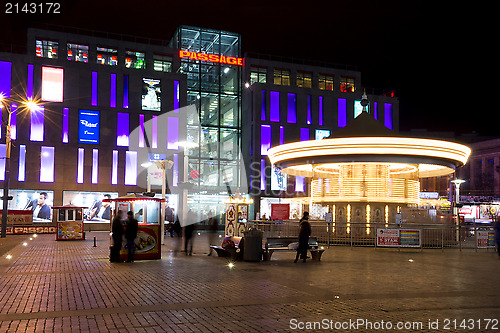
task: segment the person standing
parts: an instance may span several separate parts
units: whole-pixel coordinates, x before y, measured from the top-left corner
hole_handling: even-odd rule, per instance
[[[209,219],[208,233],[209,252],[208,256],[210,256],[212,253],[212,248],[209,246],[214,245],[215,245],[216,236],[218,224],[217,218],[212,214],[212,215]]]
[[[495,224],[495,241],[498,255],[500,259],[500,218],[497,217],[497,220]]]
[[[127,241],[128,255],[127,263],[128,262],[132,262],[134,261],[135,249],[135,238],[137,237],[138,227],[138,220],[134,218],[134,213],[130,210],[127,214],[128,216],[125,233],[125,237]]]
[[[110,258],[110,262],[114,262],[119,263],[120,261],[120,252],[122,245],[122,240],[124,229],[121,220],[122,220],[123,212],[119,210],[115,216],[112,221],[112,234],[113,244],[111,249]]]
[[[307,251],[309,247],[309,238],[311,234],[311,226],[309,222],[308,223],[309,214],[308,212],[304,212],[302,217],[300,221],[299,241],[299,245],[297,251],[296,257],[293,263],[297,263],[299,255],[305,264],[307,256]]]

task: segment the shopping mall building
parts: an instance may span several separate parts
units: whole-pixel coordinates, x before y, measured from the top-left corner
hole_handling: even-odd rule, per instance
[[[153,40],[92,32],[79,33],[32,29],[28,31],[26,53],[0,52],[0,92],[4,95],[1,157],[6,156],[5,133],[10,111],[12,145],[10,165],[10,193],[9,209],[23,209],[42,192],[47,192],[49,205],[75,204],[89,207],[108,193],[113,197],[147,191],[149,185],[154,192],[161,193],[162,171],[154,162],[166,160],[166,190],[170,208],[178,209],[179,197],[186,190],[188,207],[196,211],[201,221],[211,214],[222,215],[227,197],[239,193],[253,200],[249,218],[257,212],[267,213],[270,203],[292,197],[308,197],[310,184],[303,177],[287,176],[272,168],[266,155],[270,148],[284,143],[325,138],[346,125],[362,112],[361,99],[364,89],[361,83],[361,73],[352,67],[259,55],[245,56],[241,52],[242,39],[237,33],[181,25],[170,40]],[[399,103],[393,92],[373,94],[368,88],[368,113],[390,130],[398,131]],[[5,179],[5,157],[0,162],[0,181]],[[30,110],[25,105],[30,100],[36,102],[36,107]]]

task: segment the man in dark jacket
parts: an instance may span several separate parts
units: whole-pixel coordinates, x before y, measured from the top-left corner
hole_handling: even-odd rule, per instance
[[[134,218],[134,214],[131,210],[127,214],[128,216],[125,233],[125,237],[127,241],[128,254],[128,258],[127,262],[132,262],[134,261],[135,249],[135,238],[137,237],[138,227],[138,223],[137,219]]]
[[[110,258],[110,262],[120,262],[120,252],[122,245],[123,230],[123,226],[121,221],[123,213],[122,211],[118,211],[116,216],[112,219],[112,233],[113,245],[111,249]]]
[[[296,258],[294,262],[296,263],[299,260],[299,254],[304,263],[306,262],[307,255],[307,251],[309,247],[309,238],[311,234],[311,226],[309,222],[308,223],[309,214],[308,212],[304,212],[303,216],[300,221],[299,242],[299,246],[297,250],[297,253]]]

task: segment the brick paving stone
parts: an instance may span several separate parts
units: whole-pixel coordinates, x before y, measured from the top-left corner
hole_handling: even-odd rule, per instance
[[[13,259],[0,258],[0,332],[251,332],[297,332],[290,327],[290,320],[295,318],[299,322],[345,321],[363,319],[373,322],[388,321],[395,323],[402,321],[424,323],[425,327],[408,329],[404,332],[450,332],[441,325],[444,318],[483,320],[489,318],[499,319],[500,293],[497,280],[500,275],[500,261],[494,251],[449,249],[445,250],[403,251],[388,249],[333,247],[326,251],[321,262],[293,263],[294,253],[274,253],[272,261],[259,263],[237,262],[232,270],[228,268],[226,259],[208,256],[207,236],[203,235],[195,238],[194,255],[190,257],[176,252],[175,240],[166,238],[161,260],[117,264],[109,263],[109,232],[90,232],[86,241],[70,242],[56,242],[53,235],[42,235],[27,241],[29,246],[17,245],[4,252],[12,255]],[[441,327],[434,329],[427,328],[429,320],[440,320]],[[93,247],[93,236],[97,238],[97,248]],[[476,327],[474,332],[487,331]]]

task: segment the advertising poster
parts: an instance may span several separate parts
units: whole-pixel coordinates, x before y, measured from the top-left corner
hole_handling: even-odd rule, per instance
[[[136,248],[135,253],[135,260],[152,259],[160,259],[161,257],[160,230],[160,225],[139,225],[138,230],[137,236],[135,240],[135,244]],[[126,241],[122,241],[122,249],[120,254],[120,258],[124,260],[127,259],[128,254],[128,250],[126,247]]]
[[[99,128],[100,124],[99,115],[99,111],[79,110],[79,143],[99,144]]]
[[[83,221],[66,221],[64,222],[57,222],[57,240],[83,240]]]
[[[403,247],[420,247],[421,243],[420,230],[418,229],[400,229],[400,246]]]
[[[143,78],[142,99],[142,110],[161,111],[161,82],[159,79],[155,79]]]
[[[289,219],[290,213],[290,204],[271,204],[271,219],[276,220],[285,220]]]
[[[495,247],[494,236],[494,231],[477,231],[477,247],[480,248],[493,248]]]
[[[399,230],[397,229],[377,229],[377,246],[399,246]]]

